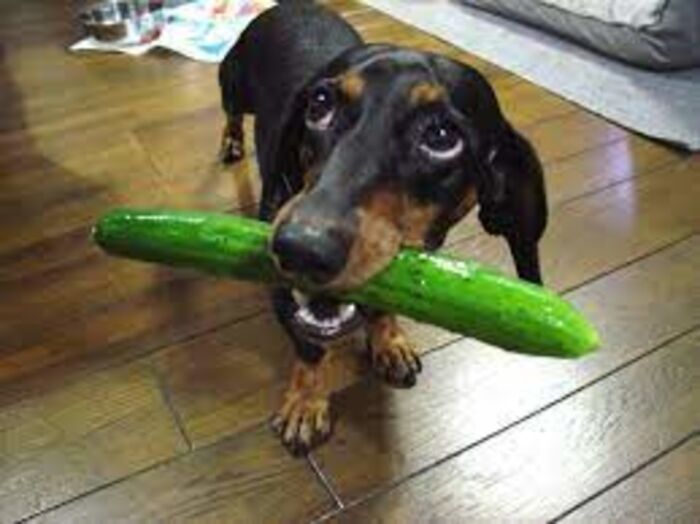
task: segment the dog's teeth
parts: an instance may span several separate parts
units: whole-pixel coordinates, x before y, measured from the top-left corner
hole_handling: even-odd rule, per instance
[[[298,316],[300,317],[302,321],[308,324],[314,324],[316,323],[316,319],[313,314],[309,309],[305,308],[301,308],[298,312]]]
[[[309,304],[310,300],[308,296],[302,292],[296,289],[292,289],[292,295],[297,304],[302,307],[307,307]]]
[[[355,312],[356,308],[354,304],[342,304],[339,309],[339,313],[338,316],[339,320],[343,323],[351,319]]]
[[[295,316],[298,322],[304,324],[317,330],[325,336],[332,337],[343,330],[343,328],[347,322],[351,321],[357,312],[355,304],[339,304],[337,310],[337,314],[331,317],[318,317],[310,307],[306,306],[300,306],[296,312]],[[302,292],[296,292],[294,296],[296,300],[309,300]]]

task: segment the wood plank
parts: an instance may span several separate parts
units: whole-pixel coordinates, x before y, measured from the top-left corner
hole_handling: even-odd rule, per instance
[[[229,436],[242,432],[267,420],[276,410],[287,386],[294,357],[294,350],[288,337],[279,326],[272,312],[170,347],[155,354],[149,359],[157,369],[174,407],[177,411],[185,432],[195,448],[211,444]],[[346,343],[345,350],[339,348],[334,366],[337,371],[336,384],[341,388],[351,384],[366,370],[364,361],[352,350],[351,343]],[[424,342],[424,348],[437,339],[431,334]],[[265,438],[276,441],[271,431]],[[355,349],[362,344],[355,342]]]
[[[185,61],[149,57],[142,60],[96,55],[73,57],[51,42],[47,57],[57,62],[45,84],[39,68],[47,42],[19,49],[9,62],[12,70],[9,85],[16,84],[10,105],[18,107],[14,130],[0,138],[9,175],[4,178],[2,234],[0,292],[18,297],[0,309],[2,352],[0,359],[0,380],[9,380],[48,366],[79,362],[84,368],[141,354],[260,311],[267,302],[256,288],[242,284],[224,284],[185,274],[106,260],[85,242],[91,222],[102,210],[117,205],[165,205],[211,209],[251,202],[258,189],[251,162],[231,171],[218,169],[212,162],[221,117],[219,109],[206,107],[206,96],[196,97],[192,107],[184,102],[190,91],[199,92],[201,85],[195,78],[203,72]],[[159,85],[177,98],[182,91],[184,107],[172,118],[148,105]],[[423,339],[434,337],[431,347],[449,340],[445,333],[420,327],[415,329]],[[60,88],[80,70],[86,83],[77,91]],[[95,104],[109,94],[112,82],[116,90],[115,103],[100,112]],[[133,93],[146,92],[145,99],[128,97],[130,71],[135,77]],[[153,122],[146,117],[132,118],[133,113],[155,114]],[[65,330],[68,325],[85,326],[79,330]]]
[[[5,407],[31,392],[33,398],[50,398],[62,384],[79,382],[66,373],[89,371],[173,345],[144,364],[154,363],[196,446],[219,441],[228,434],[244,435],[198,451],[187,464],[119,488],[123,484],[52,514],[55,520],[170,520],[193,515],[199,520],[293,520],[330,508],[327,502],[313,503],[317,487],[314,477],[290,471],[274,438],[262,427],[239,448],[249,431],[269,415],[287,378],[285,368],[291,353],[287,341],[268,313],[237,325],[220,327],[267,309],[266,296],[255,286],[206,279],[196,275],[105,259],[86,242],[89,225],[102,210],[117,205],[167,205],[213,209],[236,207],[254,201],[257,189],[252,159],[232,170],[213,165],[221,122],[214,67],[160,53],[136,59],[111,55],[71,55],[64,48],[78,35],[71,13],[60,3],[46,2],[0,7],[0,33],[7,44],[0,69],[0,87],[5,99],[0,111],[0,216],[0,289],[0,296],[13,298],[0,304],[0,382],[34,374],[20,383],[5,384],[0,391]],[[668,150],[640,139],[583,112],[501,69],[349,0],[338,0],[330,3],[353,15],[370,41],[386,40],[441,52],[476,66],[491,80],[512,120],[535,141],[548,165],[565,166],[548,179],[557,203],[577,197],[675,160]],[[94,460],[105,476],[86,474],[78,467],[72,470],[53,455],[36,459],[37,471],[59,471],[39,487],[48,493],[45,504],[29,489],[27,507],[42,508],[64,500],[60,486],[65,482],[67,498],[131,473],[150,450],[141,453],[138,429],[128,439],[119,428],[114,445],[135,449],[136,460],[123,469]],[[660,212],[643,224],[655,232],[612,238],[621,243],[604,264],[594,257],[572,268],[563,281],[580,282],[606,270],[683,229],[683,223]],[[626,342],[648,336],[651,343],[683,325],[695,308],[684,294],[695,289],[692,285],[661,296],[660,318],[636,334],[632,322],[615,322],[623,312],[619,310],[605,329]],[[413,336],[424,351],[455,338],[431,327],[411,325]],[[495,416],[494,428],[532,406],[532,398]],[[104,448],[85,437],[79,457],[64,453],[73,464]],[[262,507],[278,489],[274,476],[282,487],[278,514],[268,517],[275,505]],[[310,483],[307,508],[297,509],[306,497],[288,486]],[[356,361],[349,358],[347,384],[357,375]],[[230,452],[237,456],[243,467],[224,462]],[[184,472],[170,485],[168,479],[174,470]],[[562,234],[558,250],[564,250],[569,238]],[[649,293],[636,295],[657,307]],[[132,499],[138,500],[133,514],[126,511]],[[180,503],[176,493],[185,492],[190,499]],[[546,386],[553,395],[566,387]],[[263,447],[262,460],[250,458]],[[578,234],[572,218],[569,234]],[[45,416],[61,416],[59,407]],[[229,480],[241,470],[248,476]],[[149,421],[132,423],[149,429]],[[686,201],[673,196],[671,205]],[[530,368],[510,368],[514,374]],[[648,320],[635,312],[639,323]]]
[[[615,522],[674,522],[679,523],[696,521],[700,512],[700,434],[689,441],[604,493],[594,499],[563,519],[566,523]]]
[[[686,154],[635,135],[629,135],[619,140],[592,149],[588,149],[564,159],[544,164],[547,188],[547,195],[551,210],[564,202],[590,194],[620,182],[634,177],[663,175],[666,170],[661,167],[669,167],[687,158]]]
[[[700,198],[700,185],[696,183],[700,167],[700,157],[694,157],[682,163],[662,168],[655,175],[629,180],[584,198],[571,201],[557,208],[551,213],[548,227],[540,244],[542,268],[546,284],[557,290],[569,289],[587,280],[584,275],[599,275],[700,230],[700,208],[696,205]],[[460,256],[474,258],[513,273],[512,261],[505,242],[501,239],[482,234],[448,247],[448,251]]]
[[[345,514],[337,521],[352,522],[502,521],[514,518],[524,521],[548,521],[606,485],[614,481],[697,428],[700,423],[700,361],[697,357],[700,330],[678,340],[629,367],[565,400],[504,433],[406,482],[383,496],[377,497]],[[641,521],[651,521],[650,513],[638,513]],[[600,522],[605,520],[593,518],[585,522]],[[653,496],[648,499],[647,506],[653,505]],[[687,499],[686,504],[698,504]]]
[[[627,136],[627,132],[621,128],[605,121],[599,117],[582,111],[576,111],[520,128],[521,132],[529,139],[535,148],[541,160],[545,163],[564,158],[580,152],[618,140]],[[518,117],[511,114],[511,118],[515,119]]]
[[[276,443],[265,438],[267,428],[249,432],[240,438],[230,439],[215,446],[205,448],[133,477],[43,515],[31,522],[51,523],[138,522],[250,522],[281,523],[309,521],[308,517],[333,507],[332,502],[306,462],[292,457]]]
[[[373,43],[386,43],[441,53],[469,64],[478,69],[490,79],[514,77],[511,73],[474,55],[464,52],[447,42],[428,34],[416,30],[412,27],[371,8],[361,7],[355,2],[350,3],[334,0],[325,3],[346,18],[361,35],[366,42]]]
[[[345,501],[356,499],[386,484],[405,477],[453,453],[472,445],[674,337],[700,324],[700,283],[697,278],[697,263],[700,258],[700,236],[696,236],[579,289],[567,296],[599,328],[603,343],[598,353],[579,361],[540,359],[498,351],[469,339],[457,342],[424,358],[424,371],[416,387],[407,391],[390,390],[370,381],[356,385],[339,395],[336,412],[341,414],[334,438],[315,455]]]
[[[0,312],[1,319],[0,334],[3,344],[0,360],[0,382],[12,381],[42,369],[57,366],[56,374],[66,373],[66,366],[81,369],[91,369],[143,355],[158,348],[249,316],[268,307],[266,296],[256,285],[236,282],[226,282],[187,273],[174,273],[142,266],[127,268],[114,261],[104,262],[104,256],[92,257],[96,267],[91,268],[80,263],[71,267],[70,261],[56,271],[40,271],[31,279],[23,279],[1,286],[5,290],[26,285],[28,290],[20,295],[15,303],[4,302]],[[85,300],[83,292],[93,294],[90,300]],[[41,289],[41,282],[47,282],[46,289]],[[48,375],[44,374],[41,381],[48,380]],[[55,280],[59,275],[66,280]]]
[[[565,116],[570,113],[582,111],[575,104],[525,80],[520,80],[519,82],[500,88],[496,85],[496,93],[503,113],[518,130],[542,121]]]
[[[607,188],[613,185],[636,177],[649,176],[664,176],[668,169],[683,160],[686,156],[665,146],[634,136],[629,136],[594,148],[585,150],[562,159],[544,162],[544,170],[548,204],[553,223],[557,220],[553,215],[556,209],[568,201],[588,195]],[[451,230],[447,239],[448,246],[483,233],[477,214],[473,212]],[[546,152],[546,144],[539,144],[544,147]]]
[[[135,135],[157,169],[163,185],[167,189],[170,201],[179,206],[210,210],[238,209],[256,204],[259,200],[260,182],[253,146],[253,118],[247,118],[245,123],[246,139],[246,155],[243,161],[233,166],[224,166],[218,162],[218,150],[224,122],[224,112],[217,106],[187,113],[153,124],[141,126],[136,129]]]
[[[0,234],[3,238],[0,255],[29,245],[36,240],[63,234],[80,226],[89,225],[104,209],[131,201],[135,205],[153,202],[157,205],[167,202],[157,177],[144,155],[130,144],[120,142],[91,148],[86,144],[83,154],[56,162],[35,149],[34,144],[12,144],[18,156],[2,161],[2,168],[6,170],[3,185],[6,189],[2,199]]]
[[[32,515],[100,486],[158,463],[186,450],[187,446],[168,409],[152,371],[145,365],[132,365],[124,368],[98,373],[77,381],[66,381],[52,391],[36,392],[22,384],[12,391],[3,389],[0,412],[0,522],[10,522]]]

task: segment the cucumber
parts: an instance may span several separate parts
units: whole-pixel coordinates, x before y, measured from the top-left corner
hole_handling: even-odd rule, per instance
[[[598,333],[573,306],[547,289],[509,277],[478,263],[404,248],[388,267],[359,288],[336,296],[341,300],[364,304],[438,326],[508,350],[526,354],[567,358],[579,357],[595,350],[599,344]],[[98,245],[110,254],[174,266],[192,268],[217,275],[269,283],[288,283],[279,274],[267,251],[270,229],[269,224],[233,215],[189,211],[120,209],[106,214],[97,223],[93,236]]]

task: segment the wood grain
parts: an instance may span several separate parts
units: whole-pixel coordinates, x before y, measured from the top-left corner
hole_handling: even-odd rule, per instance
[[[215,207],[223,205],[224,196],[192,189],[203,182],[200,169],[188,178],[159,170],[147,145],[137,137],[137,129],[150,130],[164,121],[219,105],[214,66],[158,55],[135,59],[125,56],[65,53],[65,45],[77,37],[72,8],[52,2],[35,2],[30,10],[4,3],[0,8],[4,46],[0,74],[3,104],[0,114],[0,296],[9,297],[0,308],[0,382],[17,379],[38,370],[70,362],[82,368],[134,356],[255,312],[258,306],[235,306],[235,301],[254,289],[151,268],[131,266],[107,259],[90,244],[89,227],[104,210],[120,205]],[[217,147],[214,142],[209,150],[212,164]]]
[[[657,174],[623,182],[585,198],[573,200],[553,210],[548,227],[540,244],[541,261],[545,283],[553,289],[564,290],[579,285],[587,279],[584,275],[599,275],[700,230],[700,208],[696,205],[700,198],[700,186],[695,182],[700,168],[700,158],[693,158],[681,163],[660,168]],[[513,267],[506,243],[501,239],[484,235],[480,235],[451,246],[448,251],[460,256],[468,256],[513,273]]]
[[[5,395],[0,410],[0,522],[11,522],[39,512],[66,500],[163,461],[187,450],[187,446],[174,422],[151,370],[146,365],[133,365],[95,374],[83,380],[63,383],[59,389],[37,394],[25,389],[18,391],[14,402],[9,402]]]
[[[306,463],[290,461],[262,423],[273,410],[286,383],[290,344],[270,315],[265,291],[260,287],[106,258],[89,243],[89,228],[99,214],[117,205],[136,205],[249,211],[259,192],[251,140],[246,162],[225,169],[214,162],[222,123],[215,67],[159,52],[142,57],[66,53],[66,46],[80,35],[74,20],[76,2],[0,2],[0,91],[0,297],[0,521],[14,520],[79,497],[112,481],[116,484],[49,513],[47,521],[294,521],[317,515],[334,507]],[[387,392],[368,380],[340,396],[341,423],[332,446],[319,455],[344,497],[350,498],[408,474],[488,435],[698,323],[697,238],[692,238],[571,294],[602,327],[607,345],[599,356],[575,365],[514,357],[427,326],[408,323],[412,338],[427,356],[427,369],[414,392]],[[552,225],[544,246],[545,274],[557,289],[577,287],[698,231],[697,156],[689,160],[667,147],[639,138],[501,69],[350,0],[331,0],[328,5],[341,11],[371,41],[386,41],[444,54],[477,67],[490,80],[510,120],[534,142],[544,160],[552,208]],[[508,268],[510,263],[498,241],[485,239],[472,216],[450,238],[457,252]],[[181,422],[196,451],[173,460],[186,446],[161,394]],[[363,368],[348,351],[342,380],[351,385]],[[166,459],[172,462],[132,477]],[[525,393],[513,396],[514,385]]]
[[[233,167],[222,165],[218,160],[218,149],[224,122],[223,112],[218,105],[191,112],[183,112],[178,116],[154,123],[141,126],[135,130],[136,139],[148,153],[150,160],[157,169],[163,184],[176,205],[183,207],[195,207],[207,210],[238,209],[256,204],[259,198],[260,184],[253,148],[252,117],[245,120],[246,140],[246,157]]]
[[[700,237],[696,236],[566,295],[600,330],[603,345],[598,353],[579,361],[539,359],[499,351],[471,340],[458,341],[424,358],[424,370],[416,387],[408,391],[388,389],[369,381],[354,386],[338,397],[337,410],[341,415],[334,440],[318,451],[316,457],[345,501],[354,500],[382,486],[416,472],[451,454],[470,446],[652,349],[700,323],[700,284],[697,280],[697,262],[700,258]]]
[[[512,519],[543,522],[554,518],[604,485],[612,482],[700,426],[700,361],[697,357],[697,349],[700,344],[700,331],[695,331],[605,380],[582,391],[472,450],[468,450],[452,460],[410,480],[387,493],[355,508],[337,520],[343,522],[456,522],[477,521],[492,522]],[[651,521],[649,514],[638,513],[641,521]],[[601,522],[605,520],[593,518],[586,522]]]
[[[0,170],[3,174],[0,202],[0,295],[16,297],[0,307],[0,382],[12,381],[50,367],[58,372],[87,370],[144,354],[260,312],[268,304],[258,288],[244,284],[218,281],[195,275],[104,258],[89,242],[89,230],[96,217],[106,210],[119,205],[191,207],[201,209],[230,209],[249,205],[257,199],[258,185],[252,155],[233,170],[214,163],[222,121],[214,66],[187,61],[162,53],[139,58],[96,54],[74,55],[65,53],[65,45],[77,36],[70,10],[45,1],[30,11],[2,6],[3,30],[15,45],[7,47],[0,70],[0,82],[5,96],[0,121]],[[604,143],[620,134],[617,129],[487,63],[352,2],[330,3],[338,9],[348,9],[371,41],[390,37],[398,43],[450,54],[480,68],[492,80],[515,122],[533,124],[532,133],[549,159]],[[569,196],[600,186],[590,183],[566,185]],[[573,139],[560,145],[561,129],[571,129]],[[27,23],[25,40],[14,28]],[[641,147],[631,146],[631,156],[636,158]],[[536,124],[540,117],[554,123]],[[467,223],[466,235],[475,233]]]
[[[630,136],[591,149],[587,149],[558,160],[544,162],[544,171],[548,205],[551,216],[561,206],[572,200],[592,194],[624,181],[644,176],[664,176],[667,171],[681,162],[685,155],[660,145],[638,137]],[[448,246],[483,233],[475,211],[451,229],[447,239]],[[540,153],[546,153],[547,144],[540,144]],[[550,123],[545,125],[562,125],[559,123]],[[553,223],[557,220],[553,215],[551,221]]]
[[[172,404],[178,413],[186,433],[195,447],[200,447],[244,431],[265,421],[277,410],[288,383],[294,352],[289,338],[278,325],[272,314],[268,313],[252,319],[173,346],[154,355],[151,359],[169,392]],[[342,361],[338,363],[338,369],[345,369],[337,386],[350,385],[359,372],[359,360],[351,351],[341,352]],[[271,432],[264,435],[265,440],[276,441]]]
[[[0,381],[16,380],[35,371],[79,359],[72,364],[78,368],[100,366],[138,356],[173,342],[235,321],[268,307],[266,297],[256,285],[212,279],[184,272],[175,272],[108,259],[93,247],[85,247],[87,231],[51,243],[35,245],[30,252],[12,253],[19,263],[24,259],[32,259],[33,270],[28,275],[20,271],[0,283],[1,293],[15,294],[16,300],[0,305],[2,348],[0,352]],[[72,243],[81,243],[75,252],[57,259],[41,258],[39,262],[34,258],[42,252],[62,251]]]
[[[214,446],[202,449],[114,485],[43,515],[31,522],[51,523],[138,522],[196,522],[200,523],[245,522],[283,523],[308,521],[308,517],[333,507],[333,503],[305,461],[293,459],[278,443],[265,438],[267,427],[246,433],[242,438],[226,441]]]
[[[669,522],[680,523],[697,521],[700,510],[700,433],[691,440],[649,465],[633,476],[605,492],[562,520],[567,523],[614,522]]]

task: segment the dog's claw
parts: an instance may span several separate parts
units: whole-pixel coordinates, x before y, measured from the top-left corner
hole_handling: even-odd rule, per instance
[[[328,400],[323,398],[306,397],[298,395],[289,395],[280,411],[272,419],[270,424],[272,429],[280,438],[282,442],[293,455],[297,456],[307,454],[310,450],[324,442],[330,437],[332,428],[329,412]]]

